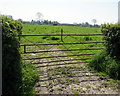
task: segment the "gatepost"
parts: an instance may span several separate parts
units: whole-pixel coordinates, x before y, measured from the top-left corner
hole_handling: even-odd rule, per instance
[[[120,0],[118,3],[118,24],[120,24]]]
[[[0,96],[2,96],[2,19],[0,17]]]

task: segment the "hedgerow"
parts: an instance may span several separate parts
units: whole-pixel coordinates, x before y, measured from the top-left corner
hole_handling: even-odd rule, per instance
[[[120,25],[110,24],[112,25],[107,24],[109,25],[102,25],[101,30],[104,36],[103,39],[105,43],[104,42],[105,48],[105,49],[101,54],[97,55],[93,61],[88,65],[91,67],[92,67],[98,71],[107,73],[109,76],[115,79],[120,79],[120,75],[119,77],[120,71],[120,48],[119,50],[120,46]]]
[[[22,95],[27,94],[32,95],[33,90],[33,86],[35,82],[35,81],[38,77],[37,71],[36,71],[35,67],[30,64],[27,64],[22,61],[20,53],[20,40],[19,35],[22,34],[22,23],[19,22],[4,16],[0,16],[0,18],[2,22],[1,27],[2,25],[2,94],[6,96],[24,96]]]
[[[18,93],[19,84],[22,82],[21,75],[21,69],[20,60],[19,43],[20,43],[19,40],[18,35],[22,33],[21,32],[22,27],[21,23],[18,22],[7,17],[2,16],[0,17],[2,20],[2,77],[3,95],[14,95]]]
[[[120,49],[119,51],[120,45],[120,25],[103,25],[101,29],[102,33],[103,31],[104,37],[103,39],[105,40],[105,43],[107,54],[109,54],[112,58],[117,60],[118,62],[120,59]]]

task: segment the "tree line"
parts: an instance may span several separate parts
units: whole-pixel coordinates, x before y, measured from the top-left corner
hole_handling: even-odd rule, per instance
[[[77,23],[72,24],[66,23],[59,23],[58,21],[44,20],[40,21],[40,20],[35,21],[37,20],[25,21],[21,20],[23,19],[19,19],[17,20],[25,24],[32,24],[36,25],[34,24],[43,25],[52,25],[56,26],[60,25],[69,26],[75,26],[88,27],[100,27],[100,25],[96,24],[93,25],[88,23],[89,22]]]
[[[37,20],[25,21],[21,19],[16,20],[19,21],[24,24],[32,24],[36,25],[34,24],[43,25],[52,25],[56,26],[60,25],[67,26],[74,26],[87,27],[99,27],[101,26],[97,24],[96,25],[97,21],[96,19],[92,19],[92,21],[94,24],[93,25],[87,22],[77,23],[70,24],[68,23],[59,23],[58,21],[44,20],[41,18],[43,17],[42,13],[38,12],[39,13],[36,13],[37,18],[35,19]],[[10,15],[0,15],[2,16],[6,16],[11,19],[12,19],[14,18]]]

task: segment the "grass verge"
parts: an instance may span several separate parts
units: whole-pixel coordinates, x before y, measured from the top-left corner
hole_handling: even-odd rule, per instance
[[[35,82],[38,80],[39,76],[39,75],[35,67],[36,66],[34,66],[31,64],[29,64],[25,62],[21,62],[22,72],[22,81],[20,85],[20,94],[25,95],[33,96],[35,93],[33,89]]]
[[[89,67],[98,71],[98,72],[102,72],[108,75],[112,78],[115,79],[119,79],[120,81],[120,77],[118,75],[120,71],[119,72],[120,62],[115,61],[115,60],[108,55],[107,55],[106,51],[104,51],[98,55],[94,58],[95,59],[91,61],[88,65]]]

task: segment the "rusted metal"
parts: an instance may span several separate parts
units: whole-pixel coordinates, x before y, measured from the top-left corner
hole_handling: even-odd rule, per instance
[[[47,63],[60,62],[70,61],[81,60],[89,60],[93,58],[83,58],[81,59],[71,59],[59,60],[53,60],[45,62],[41,62],[33,63],[31,64],[40,64]]]
[[[31,46],[44,45],[63,45],[76,44],[88,44],[101,43],[105,43],[103,42],[82,42],[78,43],[54,43],[42,44],[43,43],[39,44],[23,44],[19,46],[25,46],[23,45],[27,46]]]
[[[92,55],[96,55],[94,54],[79,54],[75,55],[69,55],[57,56],[50,56],[46,57],[34,58],[27,58],[22,60],[31,60],[40,59],[51,58],[64,57],[65,57],[78,56],[79,56]]]
[[[36,68],[42,67],[55,66],[63,65],[67,65],[74,64],[72,65],[76,64],[87,63],[89,63],[89,61],[84,61],[86,62],[79,62],[67,63],[59,64],[47,65],[37,66]]]
[[[92,48],[88,49],[72,49],[60,50],[47,50],[35,51],[37,52],[33,51],[29,52],[25,52],[25,54],[36,53],[48,52],[52,52],[65,51],[74,51],[87,50],[103,50],[105,48]],[[22,54],[24,54],[23,52]]]
[[[61,34],[39,34],[25,35],[18,35],[22,37],[23,36],[23,37],[28,36],[61,36],[61,43],[50,43],[44,44],[46,43],[31,44],[23,44],[19,46],[23,46],[24,52],[23,54],[36,53],[50,52],[54,52],[63,51],[61,52],[68,51],[73,51],[88,50],[101,50],[105,48],[93,48],[77,49],[65,49],[49,50],[41,50],[33,52],[26,52],[26,48],[27,46],[31,46],[46,45],[68,45],[75,44],[73,45],[80,44],[90,44],[105,43],[103,42],[80,42],[79,40],[79,43],[64,43],[63,40],[63,36],[103,36],[103,34],[63,34],[63,30],[61,28]],[[84,58],[79,59],[81,58],[77,59],[79,58],[65,59],[61,58],[60,60],[54,60],[39,62],[41,61],[34,63],[31,64],[40,64],[40,66],[37,67],[41,67],[54,66],[64,65],[67,65],[74,64],[72,65],[77,64],[84,63],[88,63],[90,62],[92,58],[90,57],[91,58],[86,58],[82,57]],[[96,55],[92,53],[90,54],[81,54],[65,55],[52,56],[48,56],[44,57],[46,56],[37,57],[31,58],[33,57],[29,58],[25,58],[22,60],[34,60],[39,59],[37,60],[42,59],[52,58],[65,57],[79,56]],[[59,64],[52,64],[54,62],[59,62]],[[70,63],[67,62],[67,63],[64,61],[70,61]],[[44,64],[45,63],[48,65],[41,65]],[[50,62],[51,64],[49,64]],[[78,61],[79,60],[81,61]],[[83,61],[84,60],[86,61]],[[73,61],[75,62],[72,62]]]
[[[62,36],[103,36],[103,34],[62,34]],[[29,34],[25,35],[26,34],[22,35],[18,35],[21,36],[61,36],[61,34],[33,34],[27,35]]]

